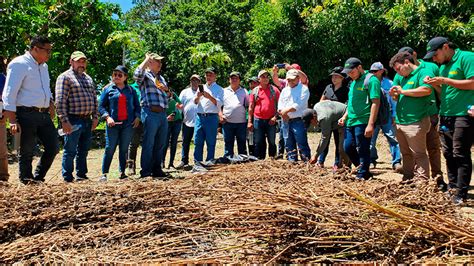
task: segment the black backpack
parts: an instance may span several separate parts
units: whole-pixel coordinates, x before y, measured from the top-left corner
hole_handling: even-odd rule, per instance
[[[377,125],[384,125],[388,123],[391,111],[390,103],[388,102],[386,93],[384,89],[380,88],[381,94],[380,100],[380,104],[377,116],[375,123]],[[364,80],[364,86],[368,93],[368,101],[370,100],[369,89],[368,87],[370,79],[370,78],[374,75],[370,73],[368,74],[367,74]]]

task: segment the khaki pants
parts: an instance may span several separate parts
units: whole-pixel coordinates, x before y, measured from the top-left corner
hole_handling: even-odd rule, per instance
[[[414,177],[429,178],[430,168],[426,145],[426,138],[427,134],[430,130],[431,125],[429,117],[426,117],[415,123],[404,125],[397,124],[397,137],[402,155],[403,165],[403,171],[404,179],[410,179]]]
[[[7,181],[9,177],[8,168],[8,158],[7,137],[7,133],[6,129],[5,118],[1,118],[3,119],[0,119],[0,180]]]
[[[431,121],[430,129],[426,137],[426,143],[428,155],[430,163],[431,171],[431,178],[437,180],[443,178],[443,174],[441,168],[441,146],[439,134],[438,132],[439,116],[437,114],[430,116],[430,123]]]

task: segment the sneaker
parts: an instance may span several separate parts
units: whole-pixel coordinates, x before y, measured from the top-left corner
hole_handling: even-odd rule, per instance
[[[453,204],[457,206],[464,204],[464,198],[458,195],[455,195],[452,199]]]
[[[156,174],[152,175],[152,178],[155,180],[160,180],[165,181],[170,179],[171,177],[172,179],[172,175],[168,173],[162,171]]]
[[[371,169],[376,169],[377,162],[375,161],[371,163],[371,167],[372,165]]]
[[[448,191],[448,187],[446,183],[442,180],[438,180],[437,182],[437,186],[438,190],[444,192]]]
[[[119,179],[122,179],[120,180],[125,179],[129,177],[123,172],[122,172],[119,177]]]
[[[403,172],[403,168],[401,164],[399,163],[395,163],[392,168],[393,168],[393,169],[395,173],[399,173],[402,174]]]
[[[180,169],[184,169],[184,168],[187,164],[183,162],[182,162],[177,166],[174,168],[179,170]]]
[[[167,168],[168,169],[172,169],[170,168],[176,169],[173,164],[169,164]]]
[[[204,173],[208,171],[206,168],[200,165],[196,164],[196,166],[195,164],[191,171],[193,173]]]
[[[86,181],[90,179],[86,176],[76,176],[76,181],[80,182],[81,181]]]
[[[105,174],[103,175],[99,178],[99,182],[107,182],[107,177]]]
[[[136,175],[136,171],[134,167],[130,168],[130,167],[126,169],[127,174],[130,175]]]

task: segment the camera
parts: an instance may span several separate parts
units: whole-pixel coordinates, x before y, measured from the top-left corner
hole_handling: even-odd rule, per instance
[[[276,68],[283,69],[285,68],[285,64],[283,63],[280,63],[275,65],[278,67]]]

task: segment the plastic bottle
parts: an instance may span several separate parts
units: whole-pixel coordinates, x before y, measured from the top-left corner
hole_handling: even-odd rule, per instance
[[[80,124],[76,124],[72,126],[71,133],[76,131],[81,128],[81,125]],[[59,136],[63,136],[67,134],[65,133],[64,133],[62,128],[57,130],[59,131],[58,132]]]
[[[473,105],[468,105],[467,107],[468,111],[467,111],[469,115],[474,116],[473,112],[474,113]]]
[[[254,135],[253,131],[249,131],[248,133],[248,137],[249,145],[254,145]]]
[[[446,125],[441,125],[439,129],[440,132],[446,136],[452,139],[452,135],[450,129],[445,126]]]

